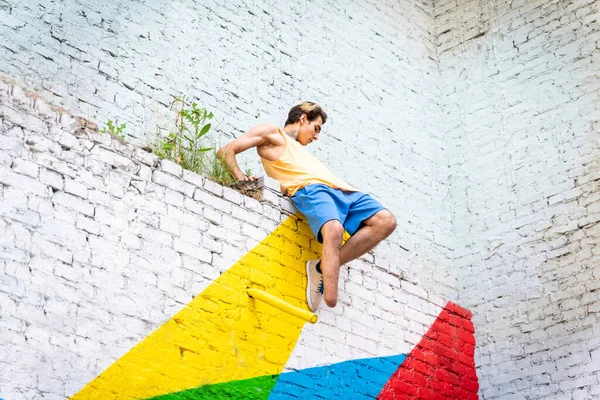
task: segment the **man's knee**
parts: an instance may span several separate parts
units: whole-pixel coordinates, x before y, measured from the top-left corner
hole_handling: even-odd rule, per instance
[[[396,229],[397,225],[397,221],[395,217],[391,212],[387,210],[380,211],[380,218],[378,224],[383,233],[389,235]]]
[[[344,228],[340,221],[336,220],[330,220],[323,225],[321,229],[321,235],[324,241],[341,241],[343,237]]]
[[[337,305],[337,294],[333,295],[327,295],[327,293],[324,297],[324,300],[328,307],[333,308]]]

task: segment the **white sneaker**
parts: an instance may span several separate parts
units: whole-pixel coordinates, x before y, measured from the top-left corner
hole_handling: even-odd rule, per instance
[[[323,283],[323,278],[321,273],[316,270],[316,266],[319,260],[309,260],[306,264],[306,269],[308,281],[307,285],[306,294],[306,298],[309,309],[313,312],[316,312],[319,307],[321,301],[323,297],[324,288]]]

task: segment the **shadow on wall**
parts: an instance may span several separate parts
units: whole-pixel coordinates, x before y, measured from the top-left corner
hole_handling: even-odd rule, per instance
[[[315,241],[310,241],[311,233],[305,222],[290,216],[273,232],[174,316],[83,388],[73,399],[151,399],[155,400],[198,399],[277,399],[301,398],[354,399],[449,398],[476,399],[478,387],[473,358],[474,348],[473,328],[469,312],[449,303],[411,354],[354,360],[291,372],[282,373],[304,325],[304,321],[248,296],[245,290],[251,286],[267,291],[299,307],[306,308],[304,291],[305,283],[304,260],[317,257],[321,250]]]

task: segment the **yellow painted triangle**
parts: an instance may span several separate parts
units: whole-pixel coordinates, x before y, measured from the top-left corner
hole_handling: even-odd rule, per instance
[[[305,260],[316,258],[321,246],[310,240],[312,234],[305,223],[290,217],[268,236],[173,317],[124,355],[74,396],[73,400],[90,399],[142,399],[211,384],[281,373],[295,345],[305,322],[248,296],[245,290],[249,287],[257,287],[307,310],[305,300]]]

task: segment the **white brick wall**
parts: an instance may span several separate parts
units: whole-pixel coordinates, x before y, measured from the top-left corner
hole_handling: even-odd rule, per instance
[[[599,129],[600,79],[598,75],[600,1],[570,1],[486,2],[462,1],[437,1],[435,9],[443,94],[450,162],[455,264],[458,273],[459,302],[473,311],[478,349],[476,354],[481,399],[597,398],[600,388],[600,363],[595,355],[600,345],[599,297],[600,267],[599,181],[600,155]]]
[[[320,102],[331,117],[319,141],[310,146],[315,155],[353,185],[380,198],[398,217],[399,229],[378,248],[378,257],[392,261],[390,265],[419,277],[423,286],[456,299],[455,278],[451,270],[451,230],[448,206],[447,164],[444,154],[432,1],[364,2],[341,4],[335,1],[294,3],[190,1],[160,6],[123,0],[103,4],[87,0],[49,2],[28,0],[6,2],[0,9],[0,71],[29,89],[100,124],[111,118],[127,123],[127,139],[140,142],[159,125],[169,127],[171,118],[166,115],[173,95],[188,94],[215,113],[213,140],[222,142],[244,133],[257,122],[283,123],[291,106],[304,99]],[[258,157],[254,151],[241,155],[242,165],[262,175]]]
[[[100,135],[63,113],[51,113],[41,100],[19,102],[14,87],[0,80],[0,232],[0,349],[0,395],[6,399],[28,398],[61,399],[74,394],[192,300],[202,290],[278,226],[288,215],[279,202],[260,202],[178,168],[109,135]],[[292,369],[360,358],[408,353],[417,344],[445,305],[445,301],[401,279],[400,274],[388,270],[390,264],[377,264],[377,258],[370,253],[341,270],[339,307],[320,310],[320,323],[307,329],[296,345],[287,366]],[[279,187],[275,181],[266,180],[267,191]]]
[[[600,130],[598,62],[598,1],[495,1],[437,0],[433,2],[383,2],[340,5],[334,2],[296,5],[252,4],[251,14],[243,2],[220,4],[184,2],[185,16],[170,6],[159,8],[122,1],[100,6],[92,2],[46,3],[8,1],[0,6],[0,71],[83,116],[99,121],[117,117],[128,124],[128,140],[139,140],[159,122],[166,127],[170,94],[188,93],[217,113],[215,126],[221,141],[238,135],[257,122],[283,122],[288,106],[304,98],[320,101],[331,116],[321,141],[312,146],[313,152],[349,182],[379,197],[398,216],[399,227],[393,237],[373,253],[378,266],[418,276],[425,291],[460,299],[461,304],[473,310],[478,342],[477,358],[481,398],[592,398],[600,394],[597,348],[600,277],[598,246],[600,214],[598,136]],[[26,128],[6,123],[0,146],[0,179],[4,185],[27,185],[27,192],[2,187],[0,212],[12,215],[10,223],[0,219],[0,227],[10,233],[1,239],[11,263],[3,268],[36,283],[48,276],[17,267],[52,255],[62,276],[76,276],[63,264],[90,263],[100,269],[104,261],[93,249],[67,249],[58,245],[48,221],[72,225],[79,233],[113,239],[93,242],[112,263],[110,252],[119,244],[172,262],[169,271],[203,271],[206,280],[218,275],[200,259],[185,255],[186,241],[200,231],[219,238],[229,226],[228,242],[201,241],[220,269],[232,261],[227,255],[251,245],[239,231],[258,237],[257,214],[242,213],[237,195],[229,191],[216,198],[202,180],[167,167],[152,173],[157,160],[143,151],[113,150],[119,143],[89,131],[82,139],[45,125],[45,116],[54,115],[45,103],[31,100],[17,87],[11,87],[12,102],[36,106],[35,116],[2,106],[4,118]],[[178,307],[164,300],[148,321],[159,321]],[[132,190],[143,195],[143,212],[131,217]],[[22,280],[5,277],[12,292],[25,296]],[[264,204],[261,213],[276,222],[280,211]],[[243,163],[260,171],[255,154],[246,155]],[[149,241],[141,225],[164,233]],[[35,306],[19,305],[21,311],[36,318]],[[63,127],[73,126],[67,118],[58,118]],[[82,339],[83,346],[95,349],[98,345]],[[154,273],[138,278],[153,283]],[[191,219],[201,220],[200,226],[188,226]],[[71,293],[66,279],[61,293]],[[118,230],[123,220],[131,231]],[[248,215],[247,226],[236,219]],[[148,270],[158,267],[146,259]]]

